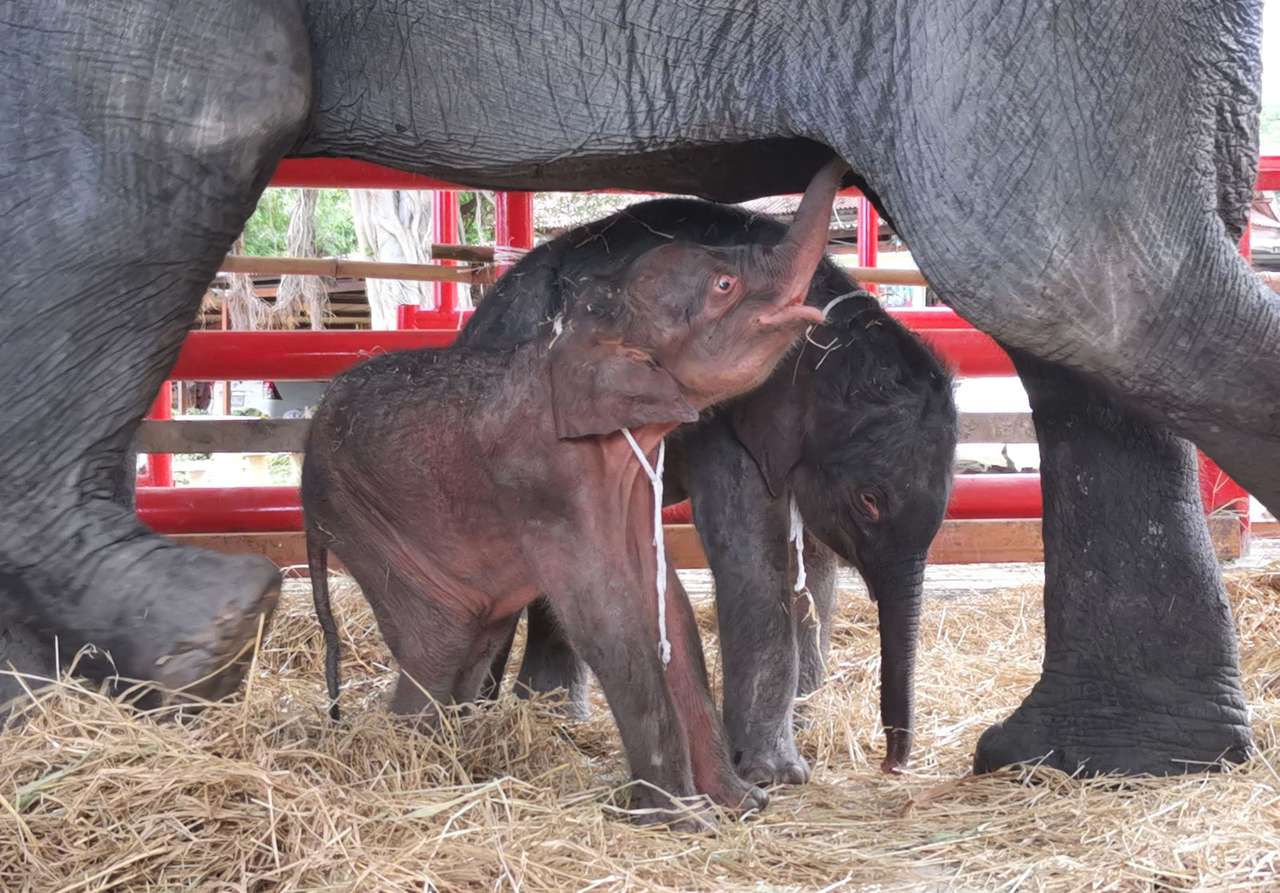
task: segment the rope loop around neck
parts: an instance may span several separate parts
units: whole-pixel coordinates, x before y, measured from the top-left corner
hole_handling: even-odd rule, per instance
[[[655,548],[657,608],[660,656],[664,667],[671,662],[671,646],[667,634],[666,611],[667,572],[664,531],[662,521],[663,487],[663,473],[665,457],[665,439],[659,442],[657,453],[656,467],[651,465],[629,429],[623,428],[622,432],[643,470],[650,480],[653,494],[653,515],[654,527],[653,544]]]

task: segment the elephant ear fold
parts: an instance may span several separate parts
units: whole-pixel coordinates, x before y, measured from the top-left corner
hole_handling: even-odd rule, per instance
[[[779,376],[775,376],[757,391],[735,402],[729,410],[729,421],[736,437],[755,462],[772,496],[777,499],[785,492],[787,479],[800,461],[803,453],[803,407],[795,390],[778,383]]]
[[[567,328],[551,347],[549,358],[553,415],[557,436],[562,439],[607,434],[648,424],[678,424],[697,420],[699,414],[684,398],[675,379],[643,351],[626,345],[620,340],[605,339],[592,332],[590,326]]]

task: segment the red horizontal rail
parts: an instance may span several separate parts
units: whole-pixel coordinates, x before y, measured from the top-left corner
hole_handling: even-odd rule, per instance
[[[137,487],[136,505],[140,519],[159,534],[278,532],[303,530],[299,493],[296,487],[258,486],[250,487]]]
[[[934,306],[923,307],[885,308],[889,313],[905,325],[913,329],[972,329],[971,324],[949,307]]]
[[[967,378],[982,377],[1005,377],[1017,374],[1007,353],[989,336],[973,328],[917,328],[908,323],[908,327],[935,349],[958,376]]]
[[[1265,155],[1260,157],[1257,185],[1257,189],[1261,190],[1280,191],[1280,155]]]
[[[179,380],[316,380],[329,378],[374,355],[397,350],[446,347],[453,343],[461,323],[457,316],[453,325],[396,331],[300,332],[218,332],[198,331],[189,333],[169,378]],[[990,337],[970,327],[952,313],[953,321],[942,314],[931,315],[923,322],[917,322],[918,315],[891,310],[892,315],[902,317],[925,340],[933,345],[962,377],[1007,376],[1015,374],[1010,359]],[[420,311],[414,319],[417,326],[446,321],[446,315]],[[915,328],[926,323],[930,328]]]
[[[372,356],[397,350],[447,347],[456,339],[456,331],[415,331],[308,332],[191,332],[185,341],[169,378],[184,380],[261,379],[276,380],[325,380]]]
[[[284,158],[279,164],[268,185],[272,187],[390,189],[415,190],[469,191],[475,187],[349,158]],[[649,190],[603,188],[583,191],[593,193],[620,194],[642,193],[651,194]],[[857,188],[840,189],[840,195],[856,197],[862,194]]]
[[[293,487],[260,487],[139,487],[137,491],[138,513],[142,520],[155,531],[166,534],[278,532],[302,530],[302,515],[298,491]],[[1039,476],[1034,474],[957,475],[947,516],[953,519],[1036,518],[1041,514]],[[688,523],[689,513],[686,502],[663,511],[666,523]]]
[[[1040,475],[1035,473],[1009,473],[1005,474],[962,474],[956,476],[947,514],[948,519],[961,520],[1016,518],[1039,518],[1043,515]]]
[[[443,190],[468,188],[435,178],[349,158],[286,158],[280,162],[269,184],[273,187],[392,189],[412,190]]]
[[[281,161],[269,185],[275,187],[397,189],[415,189],[466,190],[471,188],[424,175],[406,172],[368,162],[345,158],[286,158]],[[1256,188],[1263,190],[1280,190],[1280,155],[1261,156]],[[842,190],[845,195],[860,195],[859,190]],[[628,190],[591,190],[598,192],[625,192]]]

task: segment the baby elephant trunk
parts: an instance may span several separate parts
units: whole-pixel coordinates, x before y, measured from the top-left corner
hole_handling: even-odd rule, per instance
[[[828,240],[833,203],[843,177],[849,168],[841,159],[837,158],[829,162],[816,173],[810,182],[784,239],[768,251],[764,265],[767,271],[778,281],[782,299],[786,303],[802,303],[817,267],[824,255]]]
[[[887,738],[887,752],[881,767],[885,773],[897,773],[907,762],[911,751],[914,723],[914,679],[925,562],[923,555],[902,563],[880,569],[868,574],[868,583],[877,602],[880,631],[881,663],[881,716]]]

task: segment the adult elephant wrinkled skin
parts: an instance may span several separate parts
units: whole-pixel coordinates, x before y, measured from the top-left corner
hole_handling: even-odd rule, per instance
[[[65,652],[91,640],[110,651],[120,674],[222,692],[237,674],[208,677],[249,641],[280,585],[268,563],[180,548],[150,534],[122,503],[123,458],[138,422],[171,366],[204,289],[282,156],[352,156],[480,187],[518,189],[646,188],[727,200],[800,189],[833,151],[848,162],[947,303],[1021,356],[1044,452],[1047,647],[1043,679],[1015,714],[978,742],[979,768],[1041,757],[1066,769],[1175,772],[1241,756],[1251,742],[1238,675],[1234,632],[1181,439],[1194,442],[1274,512],[1280,507],[1280,303],[1236,253],[1255,176],[1260,72],[1260,2],[1032,0],[1013,9],[999,0],[764,0],[449,2],[94,0],[79,3],[8,0],[1,24],[0,170],[6,262],[0,276],[0,588],[7,651],[29,669],[52,669],[54,640]]]
[[[735,764],[743,777],[760,784],[805,782],[810,770],[794,744],[792,722],[794,696],[812,691],[822,680],[835,583],[833,553],[859,569],[877,603],[881,629],[881,715],[888,736],[887,771],[905,763],[911,746],[916,641],[927,552],[945,516],[957,435],[951,377],[934,356],[833,263],[824,260],[809,286],[807,303],[826,310],[826,318],[757,390],[680,428],[669,437],[666,481],[668,502],[690,494],[698,527],[715,579],[724,684],[724,714]],[[781,222],[735,208],[684,198],[640,203],[602,220],[570,230],[531,252],[488,294],[460,336],[462,345],[509,350],[547,334],[563,312],[565,288],[580,282],[617,274],[641,254],[674,240],[771,252],[787,232]],[[517,692],[567,690],[571,714],[584,714],[586,672],[544,602],[530,604],[528,632]],[[810,600],[793,589],[800,566],[791,540],[790,507],[793,498],[807,530],[805,568]],[[501,679],[506,653],[496,659],[491,680]]]

